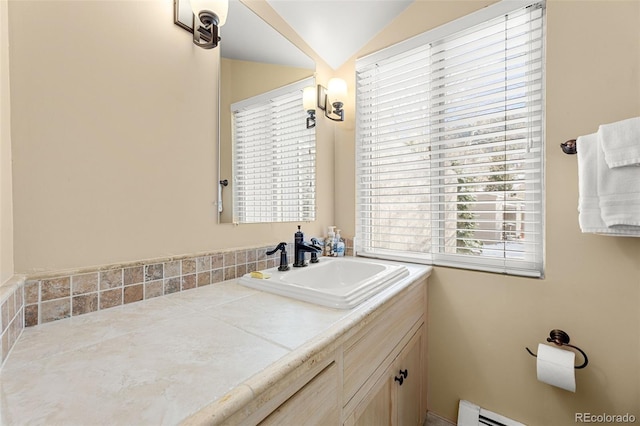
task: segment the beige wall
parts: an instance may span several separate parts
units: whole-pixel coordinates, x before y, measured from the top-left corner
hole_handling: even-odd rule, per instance
[[[69,1],[9,2],[9,20],[12,98],[15,260],[15,272],[24,273],[68,269],[220,249],[268,244],[282,240],[291,242],[297,224],[218,226],[216,210],[217,184],[217,102],[219,50],[204,50],[192,45],[190,34],[174,25],[172,0],[156,1],[110,1],[88,2]],[[332,180],[333,136],[328,127],[319,126],[317,221],[302,225],[308,236],[318,234],[331,220],[333,212]],[[255,6],[270,11],[263,1]]]
[[[466,399],[530,425],[574,425],[574,412],[621,414],[629,412],[640,418],[640,239],[618,238],[581,234],[577,222],[577,158],[561,153],[559,142],[596,131],[599,124],[640,115],[640,1],[587,2],[550,0],[547,4],[547,31],[546,276],[544,280],[517,278],[437,267],[429,285],[429,385],[428,408],[452,420],[456,418],[458,399]],[[574,343],[586,351],[590,358],[588,368],[576,372],[577,390],[575,394],[537,382],[535,360],[525,352],[525,345],[535,350],[553,328],[565,329]],[[417,1],[358,54],[366,54],[478,8],[489,2]],[[336,181],[353,182],[353,121],[341,125],[336,140]],[[336,223],[351,234],[354,229],[354,185],[336,186]],[[353,86],[354,63],[353,59],[338,71]]]
[[[13,260],[13,222],[12,199],[12,175],[11,160],[10,105],[8,31],[8,3],[0,0],[0,285],[8,280],[13,274],[14,267]]]

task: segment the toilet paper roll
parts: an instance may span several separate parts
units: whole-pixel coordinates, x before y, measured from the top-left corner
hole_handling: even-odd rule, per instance
[[[539,344],[537,354],[537,377],[539,381],[570,391],[574,393],[576,389],[575,378],[575,353],[571,351],[561,349],[544,344]]]

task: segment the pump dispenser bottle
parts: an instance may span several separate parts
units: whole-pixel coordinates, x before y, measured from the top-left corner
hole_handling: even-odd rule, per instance
[[[342,239],[340,234],[341,230],[339,229],[338,228],[337,233],[335,239],[335,250],[336,256],[341,257],[345,256],[345,244],[344,239]]]
[[[327,237],[325,238],[324,251],[324,255],[327,256],[335,256],[335,231],[334,233],[335,226],[329,226],[328,229]]]

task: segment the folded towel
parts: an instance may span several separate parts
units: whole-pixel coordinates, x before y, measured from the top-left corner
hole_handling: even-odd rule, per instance
[[[598,154],[599,146],[597,134],[592,134],[578,137],[578,146],[577,155],[578,159],[579,191],[579,224],[583,233],[597,233],[615,236],[640,236],[640,228],[631,226],[618,226],[611,228],[607,226],[602,218],[598,194]]]
[[[611,168],[607,165],[602,145],[602,134],[598,132],[597,155],[597,191],[602,218],[608,228],[623,226],[640,226],[640,167],[621,167]]]
[[[632,165],[636,166],[640,166],[640,117],[636,117],[609,124],[600,125],[598,132],[601,138],[601,142],[605,157],[606,163],[610,168],[614,168]]]

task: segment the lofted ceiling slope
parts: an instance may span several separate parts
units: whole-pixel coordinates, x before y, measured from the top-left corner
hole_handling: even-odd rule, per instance
[[[335,70],[351,57],[388,24],[392,20],[414,1],[412,0],[266,0],[273,8],[305,41],[309,46]]]
[[[415,0],[264,0],[330,67],[336,70],[364,46],[391,21]],[[225,58],[284,65],[311,69],[315,68],[314,62],[281,34],[244,5],[241,0],[229,0],[229,9],[227,22],[221,29],[222,40],[220,45],[221,55]]]

